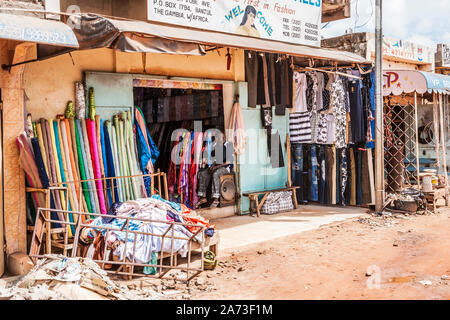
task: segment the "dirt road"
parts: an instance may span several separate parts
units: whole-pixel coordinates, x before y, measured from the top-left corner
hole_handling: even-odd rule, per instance
[[[210,289],[206,291],[195,289],[191,290],[191,299],[383,299],[450,299],[450,209],[442,209],[435,215],[419,216],[415,215],[384,218],[370,217],[356,218],[292,236],[256,245],[251,245],[235,251],[232,256],[222,258],[218,267],[213,271],[204,272],[200,277],[200,283]]]

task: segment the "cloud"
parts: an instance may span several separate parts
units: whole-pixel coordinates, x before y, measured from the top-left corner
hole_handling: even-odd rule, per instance
[[[383,2],[383,31],[384,35],[395,38],[411,41],[416,43],[434,47],[439,43],[446,43],[450,44],[449,16],[450,8],[450,0],[429,1],[417,0],[389,0]],[[322,29],[322,33],[324,38],[339,36],[345,34],[346,30],[351,28],[353,32],[375,32],[375,0],[351,0],[351,17],[343,20],[332,22]]]

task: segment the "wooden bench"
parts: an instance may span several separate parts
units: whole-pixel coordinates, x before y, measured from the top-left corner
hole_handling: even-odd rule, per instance
[[[250,212],[252,213],[256,212],[257,213],[257,217],[260,217],[260,210],[267,198],[270,193],[285,191],[291,191],[292,193],[292,197],[294,208],[297,209],[298,205],[296,194],[296,189],[301,188],[297,186],[292,186],[294,187],[288,187],[277,189],[268,190],[242,193],[244,194],[243,195],[249,198],[250,202]],[[259,195],[263,195],[263,199],[259,200]]]

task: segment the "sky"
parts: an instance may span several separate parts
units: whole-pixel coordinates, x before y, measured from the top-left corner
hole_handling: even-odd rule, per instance
[[[437,43],[445,43],[450,44],[450,0],[385,0],[383,3],[383,34],[390,37],[401,39],[428,46],[435,48]],[[323,38],[328,38],[342,35],[350,28],[355,32],[375,32],[375,0],[351,0],[351,18],[340,20],[326,24],[322,24],[322,32]]]

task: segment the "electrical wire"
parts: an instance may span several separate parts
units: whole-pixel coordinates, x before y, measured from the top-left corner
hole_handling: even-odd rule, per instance
[[[356,22],[358,21],[355,21],[355,30],[361,28],[365,26],[371,21],[373,17],[374,11],[373,1],[371,0],[370,0],[371,12],[371,14],[367,21],[363,24],[359,26],[356,26]]]

